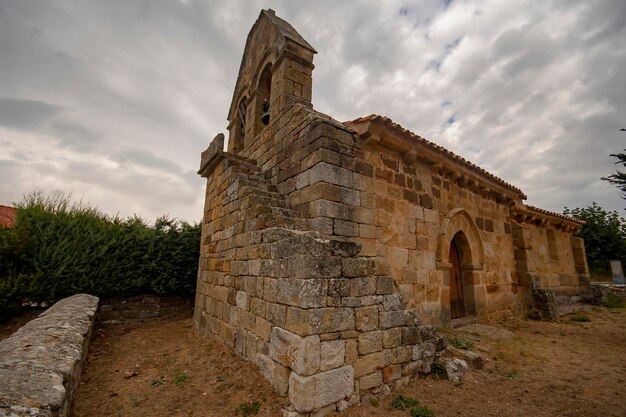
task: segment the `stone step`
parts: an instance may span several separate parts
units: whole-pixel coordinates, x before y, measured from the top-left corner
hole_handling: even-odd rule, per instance
[[[246,196],[241,199],[242,207],[245,208],[249,208],[254,207],[258,205],[263,205],[271,207],[284,208],[289,208],[287,202],[283,199],[276,198],[251,194]]]
[[[244,186],[239,189],[239,196],[244,197],[250,195],[254,195],[264,197],[266,197],[278,200],[283,200],[284,202],[284,197],[280,193],[267,190],[259,187],[249,186]]]
[[[244,178],[236,179],[235,182],[238,186],[239,190],[246,187],[257,188],[262,190],[271,192],[278,193],[276,186],[266,181],[260,181],[254,178],[248,176]]]
[[[296,218],[300,218],[297,214],[295,210],[290,208],[274,207],[271,208],[273,214],[286,217]]]
[[[457,319],[452,319],[450,323],[452,328],[456,328],[455,329],[463,327],[468,325],[473,324],[477,322],[476,316],[463,316],[465,317],[455,318]]]

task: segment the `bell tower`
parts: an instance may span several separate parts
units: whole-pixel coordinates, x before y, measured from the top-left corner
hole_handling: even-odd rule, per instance
[[[262,10],[248,35],[228,116],[229,126],[228,151],[235,154],[245,153],[246,148],[261,137],[283,113],[297,103],[312,107],[312,83],[313,57],[316,51],[289,23],[277,17],[273,9]]]

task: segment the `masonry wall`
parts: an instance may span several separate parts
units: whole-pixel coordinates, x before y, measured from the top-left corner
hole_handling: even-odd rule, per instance
[[[431,363],[445,344],[427,324],[447,324],[450,319],[450,243],[454,238],[461,252],[461,263],[468,314],[496,318],[518,315],[532,303],[531,291],[536,283],[553,285],[558,274],[560,288],[566,288],[571,258],[579,275],[585,263],[582,243],[571,240],[571,253],[567,252],[567,233],[554,233],[551,248],[559,253],[560,264],[538,274],[534,265],[542,260],[542,249],[531,245],[542,232],[513,222],[512,207],[523,207],[521,191],[458,158],[441,162],[440,150],[420,149],[418,140],[393,137],[394,133],[359,129],[354,123],[341,123],[312,109],[311,99],[313,48],[289,25],[270,11],[262,11],[248,38],[229,115],[229,152],[223,152],[224,136],[219,134],[202,156],[200,173],[207,181],[194,321],[198,330],[221,338],[241,355],[256,363],[280,395],[289,395],[294,416],[321,416],[348,407],[365,394],[389,392],[390,387],[402,384],[417,373],[430,371]],[[408,148],[412,153],[411,159],[403,152]]]
[[[357,241],[363,244],[363,253],[376,257],[387,263],[390,275],[409,306],[417,308],[424,320],[437,324],[450,320],[449,303],[449,270],[437,264],[437,252],[443,230],[442,220],[452,210],[459,207],[465,209],[477,227],[482,248],[470,241],[471,250],[484,252],[481,270],[466,270],[463,278],[472,285],[467,289],[473,293],[476,314],[498,318],[513,314],[519,314],[522,308],[513,271],[515,267],[514,263],[509,211],[506,205],[496,203],[495,198],[458,185],[453,179],[433,169],[432,165],[418,159],[410,164],[405,162],[401,154],[380,144],[375,143],[365,147],[365,159],[372,168],[373,176],[362,182],[361,200],[370,203],[360,212],[366,215],[353,219],[359,221]]]
[[[359,256],[360,244],[339,239],[326,239],[310,225],[311,219],[300,216],[253,160],[217,151],[221,146],[213,146],[211,158],[215,161],[205,173],[207,180],[206,202],[202,233],[201,253],[194,318],[195,326],[204,333],[220,337],[238,353],[257,364],[279,394],[288,396],[298,413],[330,412],[355,403],[364,393],[389,389],[389,385],[402,384],[418,372],[428,372],[436,354],[445,347],[443,338],[436,336],[432,328],[422,326],[416,310],[406,308],[400,295],[394,291],[393,279],[379,268],[374,258]]]
[[[571,232],[566,232],[552,225],[540,226],[530,223],[525,223],[516,227],[522,228],[526,237],[528,249],[524,256],[525,260],[520,264],[520,269],[531,273],[533,278],[540,287],[547,289],[552,289],[557,296],[574,296],[585,292],[589,284],[589,278],[584,251],[584,244],[581,239],[573,236]],[[529,282],[528,286],[532,286]]]

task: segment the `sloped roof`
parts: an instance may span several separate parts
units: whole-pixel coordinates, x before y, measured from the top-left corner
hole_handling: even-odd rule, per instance
[[[382,123],[387,129],[408,137],[433,151],[442,155],[454,161],[459,163],[474,172],[495,182],[503,187],[515,192],[523,199],[527,198],[525,194],[518,188],[471,162],[447,149],[416,134],[404,128],[387,117],[375,114],[363,117],[344,123],[348,125],[357,125],[363,123],[375,121]]]
[[[250,49],[250,43],[254,33],[259,30],[263,22],[267,21],[275,30],[278,38],[288,39],[316,54],[317,52],[296,30],[291,24],[277,16],[274,10],[270,9],[263,9],[247,36],[246,42],[240,65],[236,83],[227,119],[231,121],[237,106],[236,101],[242,88],[242,79],[247,63],[248,53]],[[268,48],[273,45],[267,45]],[[281,42],[284,44],[287,42]]]
[[[2,205],[0,205],[0,226],[8,227],[12,227],[14,226],[17,214],[17,209],[13,207]]]
[[[278,33],[284,37],[290,39],[295,42],[315,53],[317,52],[293,27],[293,26],[286,21],[278,17],[272,9],[261,10],[261,15],[265,16],[274,24],[276,28]]]
[[[582,225],[586,224],[586,222],[573,217],[539,208],[537,207],[525,204],[524,206],[530,211],[534,212],[553,217],[559,218],[564,220]]]

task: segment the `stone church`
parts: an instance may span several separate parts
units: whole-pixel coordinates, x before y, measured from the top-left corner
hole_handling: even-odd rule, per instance
[[[228,116],[228,151],[224,151],[224,135],[218,134],[202,156],[199,174],[207,179],[194,323],[201,332],[221,338],[241,355],[258,365],[278,393],[289,396],[292,416],[322,416],[356,403],[367,393],[381,395],[420,372],[426,372],[446,342],[433,331],[433,326],[449,326],[458,321],[501,319],[529,314],[553,319],[556,304],[577,297],[588,288],[589,278],[583,241],[573,235],[582,225],[581,221],[524,204],[523,191],[448,150],[409,131],[383,116],[373,115],[342,123],[314,110],[311,99],[314,49],[293,27],[270,10],[263,10],[249,32]]]

